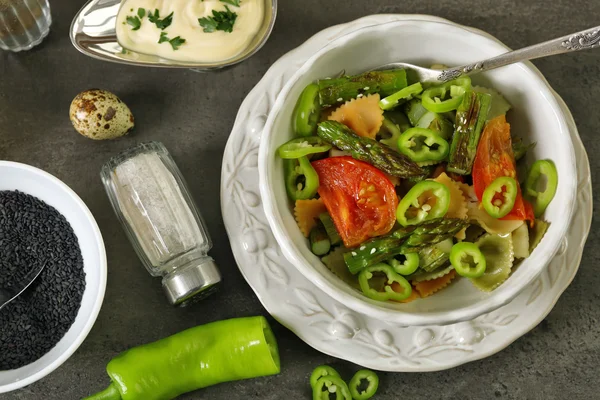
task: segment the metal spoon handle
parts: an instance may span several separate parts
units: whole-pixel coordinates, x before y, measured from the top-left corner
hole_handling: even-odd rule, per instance
[[[600,26],[585,30],[524,48],[502,54],[493,58],[445,70],[439,75],[438,80],[444,82],[463,76],[486,71],[514,63],[543,57],[553,55],[596,48],[600,48]]]

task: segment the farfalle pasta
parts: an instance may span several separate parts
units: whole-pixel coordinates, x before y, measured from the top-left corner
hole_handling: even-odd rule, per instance
[[[374,139],[382,126],[383,120],[383,112],[378,104],[380,100],[379,94],[374,94],[360,97],[349,101],[342,105],[329,115],[328,119],[332,121],[337,121],[347,126],[354,131],[357,135]]]

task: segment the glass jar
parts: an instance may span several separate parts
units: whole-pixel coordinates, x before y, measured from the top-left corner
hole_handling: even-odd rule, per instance
[[[122,153],[108,161],[103,167],[101,173],[102,180],[113,207],[139,257],[151,275],[163,277],[162,284],[170,303],[176,305],[184,305],[192,298],[202,298],[211,293],[222,279],[214,260],[206,254],[212,248],[212,243],[203,221],[192,199],[182,176],[174,161],[164,146],[157,142],[141,144]]]
[[[2,49],[16,52],[30,49],[40,43],[48,35],[52,20],[48,0],[0,0],[0,49]]]

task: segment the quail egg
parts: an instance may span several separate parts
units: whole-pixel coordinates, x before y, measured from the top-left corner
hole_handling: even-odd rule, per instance
[[[70,119],[75,129],[82,135],[91,139],[98,140],[114,139],[128,134],[134,127],[134,117],[127,105],[114,94],[108,91],[97,89],[91,89],[79,93],[73,100],[70,106]]]

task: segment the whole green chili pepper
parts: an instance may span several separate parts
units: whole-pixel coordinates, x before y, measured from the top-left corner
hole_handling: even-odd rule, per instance
[[[463,100],[464,94],[471,89],[471,81],[469,77],[462,77],[428,89],[423,92],[422,97],[422,105],[429,111],[437,113],[443,113],[457,109]]]
[[[518,191],[518,184],[514,178],[505,176],[495,179],[484,191],[481,202],[486,212],[492,217],[497,218],[501,218],[509,214],[514,207]]]
[[[450,146],[448,142],[432,130],[423,128],[410,128],[400,135],[398,142],[398,147],[401,153],[405,155],[415,162],[434,161],[441,161],[445,159],[448,154]]]
[[[358,276],[359,284],[364,295],[371,299],[381,301],[393,300],[394,301],[401,301],[411,296],[412,291],[412,287],[408,281],[402,276],[395,272],[391,266],[381,263],[363,269]],[[374,273],[381,273],[385,274],[386,279],[383,293],[372,288],[369,281],[374,277]],[[395,283],[403,289],[402,292],[397,292],[393,290],[392,285]]]
[[[340,377],[339,373],[333,368],[330,366],[325,365],[321,365],[321,366],[316,367],[313,371],[310,378],[310,382],[311,388],[314,388],[317,384],[317,382],[321,377],[326,376],[335,376]]]
[[[304,136],[308,136],[313,135],[316,131],[320,115],[321,108],[319,100],[319,89],[318,85],[313,83],[308,85],[301,94],[294,109],[292,118],[294,131],[297,135]]]
[[[296,159],[310,154],[321,153],[328,151],[332,148],[331,144],[326,142],[318,136],[309,136],[307,137],[302,137],[293,139],[285,143],[278,148],[278,155],[283,159]]]
[[[464,277],[471,278],[477,278],[483,276],[486,270],[486,259],[477,245],[469,242],[461,242],[453,245],[450,255],[450,262],[458,274]],[[473,267],[469,261],[465,259],[470,259],[474,265]]]
[[[365,370],[359,370],[352,378],[349,383],[349,389],[353,399],[356,400],[368,400],[374,396],[378,388],[379,382],[379,378],[375,372],[369,370],[363,369]],[[360,388],[363,382],[363,381],[367,381],[367,387],[361,390]]]
[[[224,382],[277,374],[281,371],[276,340],[265,318],[260,316],[225,320],[194,327],[156,342],[132,348],[111,360],[107,366],[107,372],[112,381],[110,387],[104,391],[86,398],[89,400],[169,400],[187,392]]]
[[[310,163],[307,157],[304,156],[297,159],[284,159],[284,172],[286,188],[289,197],[293,200],[304,200],[309,199],[315,196],[317,192],[319,184],[319,180],[318,175]]]
[[[525,196],[532,204],[535,216],[539,217],[545,210],[554,197],[556,193],[558,185],[558,175],[557,170],[553,162],[549,160],[539,160],[534,163],[529,172],[524,188]]]
[[[398,205],[396,214],[398,223],[403,226],[419,224],[429,220],[443,217],[446,213],[450,204],[450,193],[448,188],[443,184],[430,180],[426,180],[418,183],[402,198]],[[433,200],[433,204],[429,203]]]

